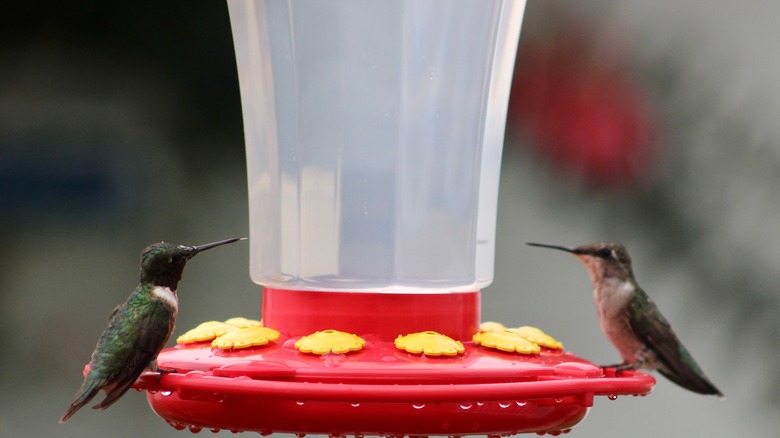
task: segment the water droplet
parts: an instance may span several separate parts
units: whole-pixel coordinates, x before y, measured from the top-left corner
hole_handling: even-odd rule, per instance
[[[610,394],[609,396],[608,394],[608,399],[611,400],[617,400],[618,396],[619,395],[614,394]]]
[[[133,388],[138,392],[144,391],[143,390],[143,388],[137,387]]]
[[[563,402],[563,398],[561,397],[554,399],[555,403],[559,404]]]
[[[219,403],[223,402],[226,400],[227,396],[226,394],[222,393],[214,393],[213,396],[214,400]]]
[[[159,393],[157,392],[159,391],[155,390],[150,389],[149,391],[148,389],[148,393],[153,395]]]
[[[261,436],[268,436],[272,434],[273,433],[272,431],[267,429],[264,429],[259,432]]]
[[[304,405],[304,401],[299,401],[301,400],[295,402],[298,406],[302,406]]]
[[[355,438],[364,438],[364,434],[360,433],[355,433]]]
[[[192,433],[198,433],[202,431],[202,427],[197,425],[190,425],[189,427],[189,431]]]
[[[160,391],[160,393],[161,395],[166,397],[171,395],[172,393],[172,391],[170,390],[162,390],[164,391]]]
[[[519,400],[515,402],[517,406],[522,407],[527,405],[527,401],[523,400]]]
[[[218,433],[222,430],[219,428],[212,428],[209,430],[213,433]]]
[[[302,438],[306,436],[306,433],[303,433],[299,432],[295,434],[297,438]]]
[[[349,404],[353,407],[359,407],[360,405],[360,403],[356,402],[355,403],[351,403]]]
[[[498,402],[499,407],[502,408],[508,408],[512,403],[508,401],[504,402]]]
[[[415,409],[421,409],[425,407],[425,404],[423,403],[420,403],[416,404],[412,404],[412,407]]]
[[[471,408],[472,407],[472,403],[460,403],[459,405],[461,409],[467,410]]]
[[[186,425],[182,423],[176,422],[171,422],[173,423],[169,423],[174,429],[179,430],[184,430],[186,427]]]

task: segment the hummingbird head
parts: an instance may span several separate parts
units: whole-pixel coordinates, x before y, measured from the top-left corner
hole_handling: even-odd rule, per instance
[[[198,246],[189,246],[163,242],[155,243],[145,248],[141,256],[141,283],[151,283],[157,286],[164,286],[175,290],[187,261],[200,252],[218,246],[234,242],[245,238],[234,238]]]
[[[569,247],[536,243],[527,243],[531,246],[550,248],[560,250],[571,253],[581,260],[586,266],[593,282],[598,284],[601,280],[611,278],[623,281],[633,277],[631,261],[629,254],[623,245],[615,243],[603,242],[573,247]]]

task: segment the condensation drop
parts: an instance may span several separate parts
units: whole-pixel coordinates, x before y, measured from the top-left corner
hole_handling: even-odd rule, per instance
[[[186,427],[186,425],[182,423],[176,422],[172,422],[174,423],[169,423],[174,429],[179,430],[184,430]]]

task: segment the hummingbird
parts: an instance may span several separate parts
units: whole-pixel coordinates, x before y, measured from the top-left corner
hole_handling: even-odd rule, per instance
[[[151,244],[143,250],[140,260],[140,281],[124,303],[116,307],[108,318],[108,325],[102,333],[92,354],[88,371],[77,395],[59,422],[63,423],[96,396],[99,390],[104,389],[107,393],[105,398],[92,409],[104,409],[110,406],[125,394],[145,369],[155,372],[165,373],[158,368],[156,359],[173,332],[178,309],[177,285],[181,278],[186,262],[199,253],[215,247],[245,239],[239,237],[197,246],[187,246],[163,242]]]
[[[656,370],[671,381],[684,388],[697,393],[725,397],[706,376],[676,335],[667,319],[663,316],[654,302],[638,284],[635,278],[629,253],[623,245],[612,243],[598,243],[573,247],[533,243],[527,243],[531,246],[557,249],[573,254],[585,264],[594,286],[594,299],[601,329],[619,352],[623,361],[619,364],[606,366],[601,368],[616,368],[616,372],[639,369]]]

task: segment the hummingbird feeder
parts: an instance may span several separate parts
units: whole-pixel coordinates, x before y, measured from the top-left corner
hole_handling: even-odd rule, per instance
[[[158,366],[175,372],[141,378],[135,387],[145,390],[152,409],[177,429],[271,433],[404,436],[508,435],[528,432],[560,434],[582,421],[596,396],[646,395],[656,382],[647,374],[624,371],[618,376],[566,351],[556,339],[539,329],[480,322],[480,290],[492,283],[499,174],[508,96],[525,2],[517,0],[454,1],[372,0],[228,0],[242,97],[248,172],[252,280],[263,286],[261,321],[241,318],[202,324],[179,337],[177,345],[159,354]]]

